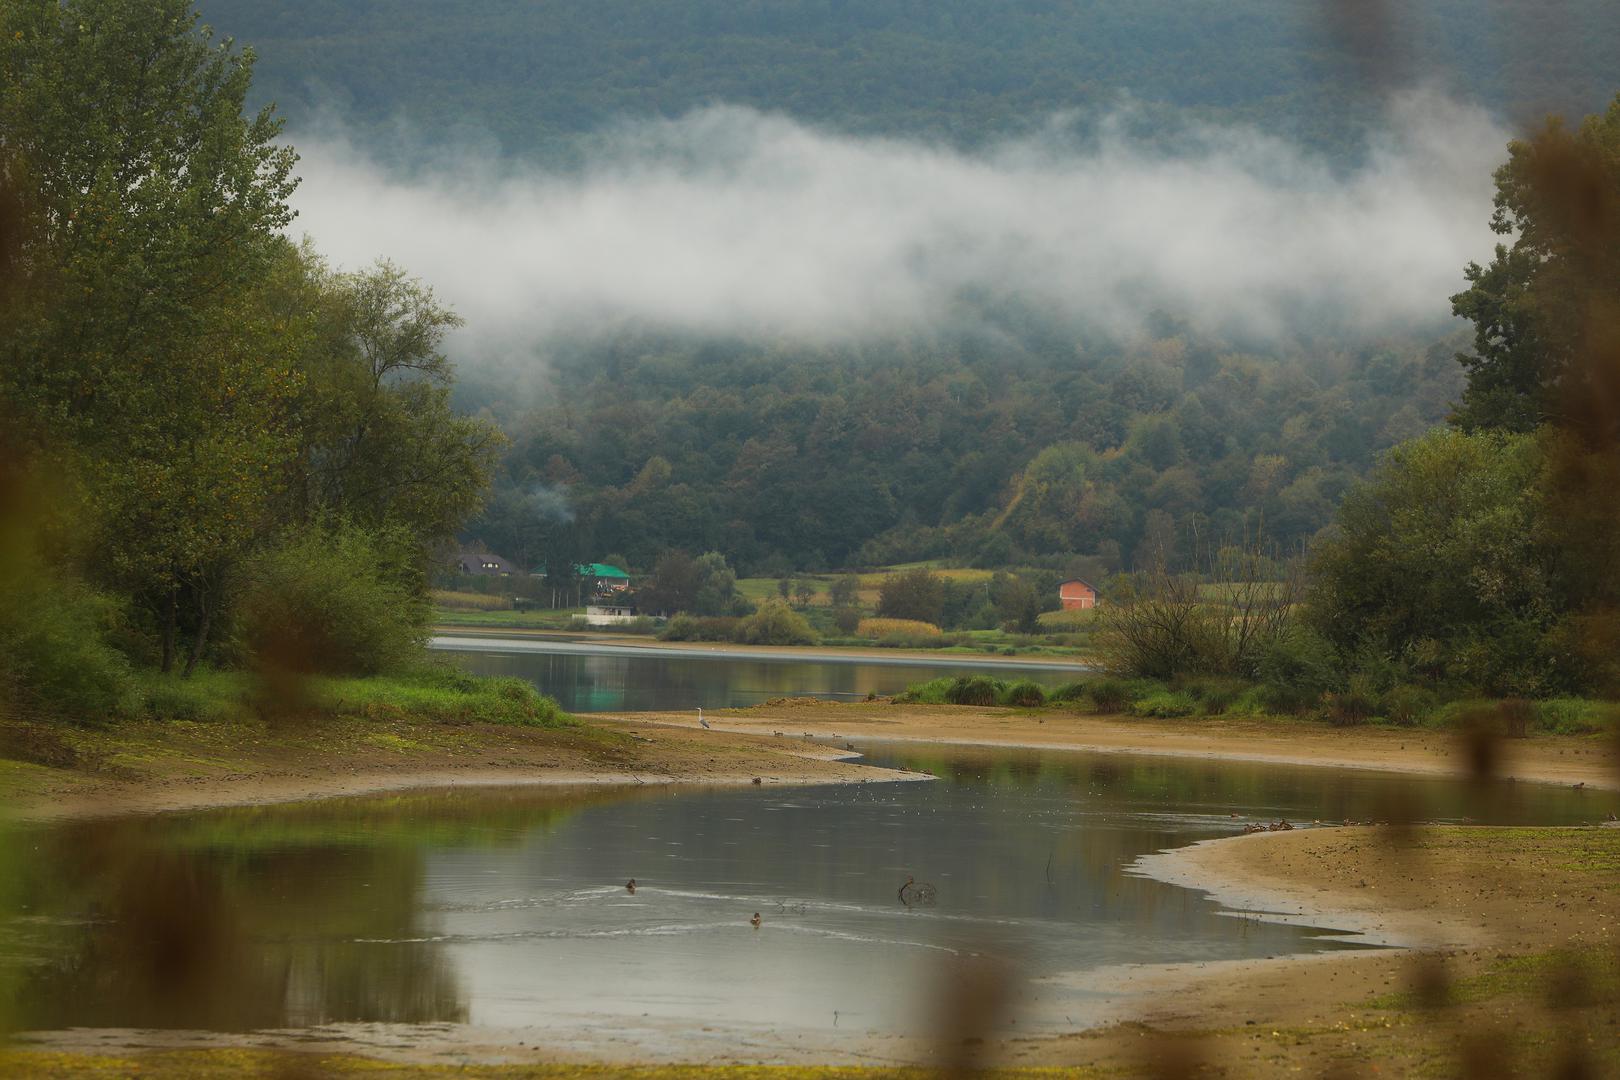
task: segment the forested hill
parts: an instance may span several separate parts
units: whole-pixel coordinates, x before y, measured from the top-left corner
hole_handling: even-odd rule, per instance
[[[1098,571],[1125,567],[1172,535],[1184,544],[1196,526],[1205,539],[1259,528],[1284,545],[1306,540],[1330,522],[1342,491],[1382,450],[1442,422],[1461,384],[1454,341],[1302,356],[1238,356],[1169,336],[1128,354],[1046,356],[921,345],[861,351],[799,351],[739,346],[625,346],[558,370],[551,404],[505,423],[515,441],[487,509],[467,530],[509,558],[537,563],[614,552],[645,568],[664,550],[720,551],[748,574],[951,556],[990,566],[1046,560],[1068,566],[1088,556]]]
[[[1374,115],[1346,43],[1357,43],[1381,57],[1380,75],[1401,86],[1432,82],[1517,119],[1545,111],[1590,112],[1609,98],[1620,36],[1613,0],[1566,0],[1558,5],[1490,0],[1412,0],[1378,5],[1272,0],[690,0],[554,0],[524,4],[464,0],[203,0],[204,19],[260,51],[255,96],[278,102],[296,132],[320,106],[331,106],[362,138],[392,139],[400,117],[434,140],[452,132],[492,133],[507,150],[552,159],[569,157],[578,137],[625,117],[672,116],[716,101],[778,111],[845,131],[941,136],[966,144],[1016,134],[1060,111],[1113,107],[1124,95],[1141,104],[1145,123],[1169,116],[1253,122],[1293,139],[1335,151],[1354,147],[1357,117]],[[1384,27],[1345,26],[1327,16],[1337,9],[1388,13]]]

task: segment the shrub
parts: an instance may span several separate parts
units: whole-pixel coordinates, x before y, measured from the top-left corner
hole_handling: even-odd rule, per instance
[[[1401,683],[1385,694],[1383,710],[1384,714],[1392,723],[1403,726],[1415,726],[1424,722],[1438,707],[1438,698],[1433,692],[1425,688]]]
[[[659,635],[663,640],[682,641],[705,641],[726,642],[738,640],[740,619],[726,616],[700,617],[682,613],[673,617]]]
[[[998,680],[982,675],[957,677],[946,693],[946,699],[950,704],[980,706],[997,705],[1005,686]]]
[[[1294,626],[1273,640],[1261,654],[1257,670],[1261,682],[1297,692],[1304,700],[1303,704],[1284,711],[1299,711],[1339,685],[1338,657],[1332,646],[1320,635],[1304,627]]]
[[[957,680],[949,676],[944,676],[924,683],[912,684],[902,693],[895,696],[894,700],[898,703],[929,704],[948,704],[950,690]]]
[[[449,667],[422,667],[403,675],[380,678],[343,678],[316,680],[316,696],[327,708],[377,719],[404,719],[443,724],[479,723],[557,728],[575,722],[551,698],[539,693],[533,685],[523,679],[478,677]]]
[[[1607,725],[1615,724],[1620,718],[1620,709],[1613,705],[1579,698],[1559,698],[1540,702],[1537,707],[1537,724],[1540,729],[1554,734],[1588,734],[1602,730]]]
[[[132,707],[130,667],[125,657],[107,643],[107,636],[117,621],[118,608],[112,601],[81,584],[56,575],[27,559],[0,569],[0,706],[8,700],[30,712],[77,720],[104,719]]]
[[[1351,676],[1345,690],[1327,695],[1325,700],[1327,718],[1332,725],[1342,727],[1359,725],[1369,720],[1378,711],[1378,699],[1367,676],[1359,673]]]
[[[1037,707],[1046,703],[1047,696],[1043,687],[1031,680],[1021,680],[1008,687],[1004,699],[1005,704],[1018,707]]]
[[[917,637],[921,636],[936,637],[943,633],[936,624],[914,620],[891,618],[865,618],[858,621],[856,629],[858,636],[874,639],[878,638],[900,636]]]
[[[1175,718],[1193,715],[1198,709],[1198,705],[1190,693],[1161,691],[1151,694],[1132,704],[1130,711],[1134,716],[1156,718]]]
[[[844,635],[853,635],[857,633],[861,620],[861,616],[858,609],[851,607],[840,607],[833,612],[832,619],[836,628]]]
[[[1064,684],[1055,688],[1048,693],[1047,697],[1049,702],[1077,702],[1083,700],[1087,697],[1087,684],[1081,681]]]
[[[1128,686],[1123,680],[1109,678],[1092,681],[1088,689],[1089,695],[1100,713],[1114,713],[1123,712],[1133,699]]]
[[[817,642],[817,636],[805,617],[779,601],[766,601],[754,614],[740,620],[736,628],[736,641],[747,644],[782,645],[808,645]]]
[[[1320,695],[1300,686],[1269,681],[1260,684],[1256,689],[1254,696],[1262,711],[1272,714],[1285,715],[1296,715],[1304,712],[1320,701]]]
[[[1217,715],[1225,713],[1238,701],[1246,688],[1246,684],[1236,679],[1208,678],[1189,683],[1184,688],[1198,701],[1206,714]]]
[[[343,525],[305,529],[254,562],[238,610],[243,641],[256,660],[273,667],[303,673],[369,675],[402,668],[422,657],[429,616],[428,604],[414,576],[414,543],[400,531]]]

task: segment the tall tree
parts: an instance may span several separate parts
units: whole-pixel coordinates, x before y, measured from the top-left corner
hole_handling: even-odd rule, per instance
[[[1581,428],[1589,437],[1610,438],[1620,418],[1620,401],[1607,400],[1615,384],[1603,374],[1620,368],[1620,100],[1618,96],[1605,114],[1590,116],[1573,132],[1554,118],[1532,137],[1509,144],[1509,160],[1495,174],[1497,190],[1491,228],[1514,241],[1498,245],[1489,267],[1470,264],[1465,272],[1471,287],[1452,298],[1453,312],[1475,323],[1475,351],[1458,357],[1469,377],[1455,420],[1467,430],[1492,429],[1525,432],[1544,424]]]

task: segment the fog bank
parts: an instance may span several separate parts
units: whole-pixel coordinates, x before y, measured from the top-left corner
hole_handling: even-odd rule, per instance
[[[542,355],[548,341],[632,328],[814,342],[854,341],[968,328],[1010,309],[1127,337],[1158,311],[1186,320],[1196,331],[1251,340],[1326,330],[1372,336],[1443,318],[1466,261],[1489,257],[1490,171],[1505,155],[1507,132],[1482,112],[1427,94],[1399,99],[1359,167],[1341,173],[1283,141],[1245,129],[1194,127],[1170,144],[1144,145],[1110,123],[1082,142],[1059,130],[972,155],[920,143],[829,134],[779,117],[726,106],[616,130],[582,169],[565,174],[468,154],[406,175],[389,173],[336,133],[303,140],[295,232],[307,232],[336,264],[353,269],[386,255],[426,280],[470,322],[461,345],[479,354]]]

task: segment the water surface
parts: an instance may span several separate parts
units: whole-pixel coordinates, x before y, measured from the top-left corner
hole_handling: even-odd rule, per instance
[[[1013,659],[998,662],[959,656],[918,658],[869,656],[856,653],[810,658],[800,654],[752,650],[706,650],[538,638],[507,638],[446,635],[434,638],[432,645],[475,674],[519,677],[528,680],[570,712],[667,711],[751,706],[779,697],[806,696],[839,700],[861,700],[872,694],[889,695],[942,675],[987,673],[1008,680],[1030,679],[1049,687],[1076,680],[1085,669],[1077,665]]]
[[[1018,1032],[1070,1030],[1092,1002],[1075,974],[1117,963],[1221,960],[1343,947],[1326,932],[1226,916],[1194,892],[1131,876],[1124,869],[1140,854],[1236,831],[1244,820],[1370,817],[1398,801],[1428,819],[1568,823],[1597,821],[1617,804],[1609,794],[1504,784],[1490,803],[1476,803],[1460,783],[1368,773],[1045,751],[874,747],[875,758],[939,773],[939,782],[772,789],[461,790],[63,824],[12,833],[0,952],[12,972],[10,1012],[27,1029],[85,1026],[243,1030],[349,1022],[463,1023],[513,1029],[579,1046],[641,1030],[718,1031],[738,1047],[804,1037],[919,1032],[955,957],[987,953],[1019,965]],[[906,907],[895,895],[909,874],[935,887],[933,907]]]

